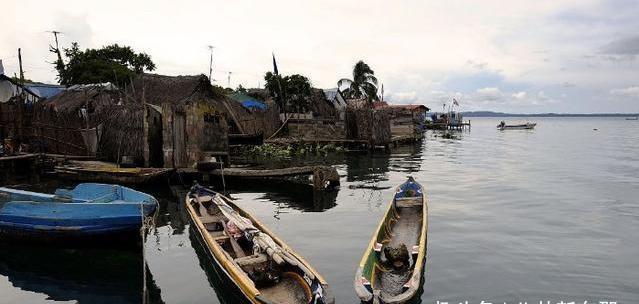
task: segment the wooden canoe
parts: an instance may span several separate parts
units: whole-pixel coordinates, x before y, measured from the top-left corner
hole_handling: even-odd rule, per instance
[[[355,276],[354,285],[356,293],[362,302],[369,303],[405,303],[419,296],[423,281],[424,267],[426,256],[428,217],[427,202],[421,186],[410,176],[407,181],[399,186],[383,218],[377,228],[361,260]],[[405,263],[395,264],[387,256],[386,250],[394,250],[400,248],[402,244],[406,246],[407,259]]]
[[[249,303],[276,304],[312,303],[323,304],[333,304],[334,300],[328,289],[328,285],[321,275],[306,261],[252,216],[223,195],[203,187],[195,185],[186,196],[186,207],[195,232],[202,241],[207,253]]]

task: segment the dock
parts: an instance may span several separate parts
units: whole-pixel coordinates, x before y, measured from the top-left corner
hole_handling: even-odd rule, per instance
[[[426,129],[437,130],[459,130],[459,131],[468,129],[469,131],[471,127],[471,121],[469,120],[466,122],[451,123],[447,122],[435,122],[428,124],[424,125]]]
[[[396,147],[402,144],[408,144],[417,142],[423,138],[423,133],[415,133],[417,134],[401,135],[392,135],[389,142],[385,144],[375,145],[366,140],[350,139],[305,139],[283,138],[270,139],[265,141],[265,143],[284,145],[293,144],[320,145],[324,145],[331,144],[347,148],[361,148],[373,150],[384,149],[388,149],[391,147]]]

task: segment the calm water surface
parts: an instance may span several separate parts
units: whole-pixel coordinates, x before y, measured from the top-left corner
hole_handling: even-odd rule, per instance
[[[310,261],[332,286],[337,303],[357,303],[352,286],[354,272],[364,250],[392,195],[393,188],[411,174],[426,187],[429,200],[429,227],[426,278],[421,302],[430,304],[438,301],[479,303],[483,301],[504,303],[559,301],[639,303],[639,123],[616,118],[537,118],[538,126],[534,131],[496,131],[497,119],[476,118],[470,132],[457,133],[457,139],[443,139],[438,132],[428,132],[422,144],[394,149],[391,154],[347,155],[334,161],[342,178],[340,190],[319,200],[282,188],[257,187],[232,193],[238,204],[250,211]],[[212,279],[211,270],[197,243],[192,240],[181,204],[167,187],[149,190],[163,202],[157,229],[149,236],[145,246],[145,268],[140,251],[56,249],[6,246],[0,250],[0,303],[141,303],[142,286],[147,286],[151,303],[234,303],[231,297],[224,294],[225,285]],[[146,284],[141,280],[145,272]]]

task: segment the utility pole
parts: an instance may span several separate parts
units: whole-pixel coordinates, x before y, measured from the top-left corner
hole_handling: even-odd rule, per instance
[[[209,75],[209,79],[211,83],[213,82],[212,75],[212,70],[213,56],[213,52],[214,46],[210,45],[208,45],[208,47],[210,51],[210,58]]]
[[[230,70],[228,73],[227,79],[228,87],[231,88],[231,83],[230,81],[232,72]]]
[[[20,80],[20,84],[23,85],[24,83],[24,75],[22,63],[21,52],[21,48],[18,48],[18,56],[19,62]]]

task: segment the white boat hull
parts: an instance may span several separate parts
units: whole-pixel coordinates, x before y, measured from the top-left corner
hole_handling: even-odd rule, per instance
[[[527,124],[515,125],[503,125],[505,126],[498,125],[497,128],[501,130],[519,130],[534,129],[534,128],[536,125],[536,123],[525,123]]]

